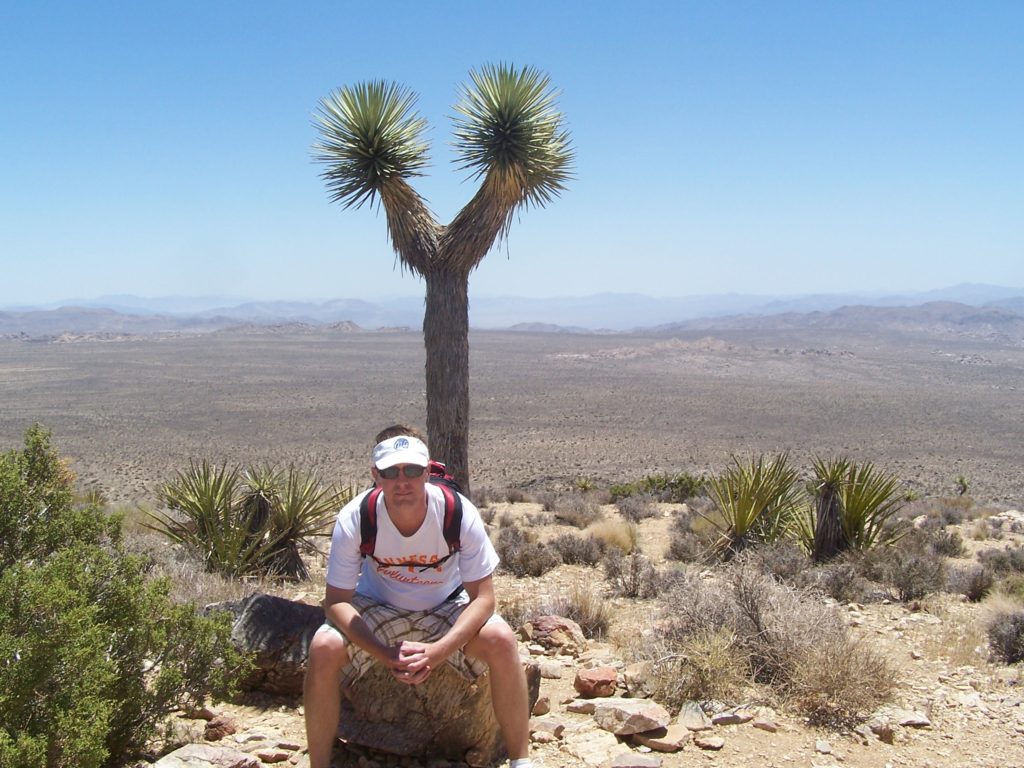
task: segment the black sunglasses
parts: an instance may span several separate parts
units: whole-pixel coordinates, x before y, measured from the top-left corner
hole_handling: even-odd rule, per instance
[[[406,478],[416,478],[421,476],[424,472],[426,468],[418,465],[406,465],[402,467],[394,466],[382,469],[378,469],[378,474],[385,479],[392,480],[398,478],[400,470]]]

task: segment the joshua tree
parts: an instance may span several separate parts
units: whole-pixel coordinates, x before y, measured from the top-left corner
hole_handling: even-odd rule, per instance
[[[573,151],[548,77],[534,68],[489,64],[470,74],[471,83],[462,87],[453,125],[458,166],[482,182],[477,193],[447,226],[438,223],[421,196],[408,184],[427,165],[427,146],[422,137],[427,122],[414,112],[416,96],[398,84],[377,81],[340,88],[321,100],[316,118],[320,137],[314,146],[314,159],[326,166],[322,174],[332,200],[347,208],[377,202],[384,206],[390,240],[401,265],[424,278],[427,287],[423,326],[426,355],[427,428],[433,454],[443,460],[468,492],[468,421],[469,411],[468,278],[494,244],[506,236],[515,211],[532,205],[542,207],[561,193],[572,169]]]

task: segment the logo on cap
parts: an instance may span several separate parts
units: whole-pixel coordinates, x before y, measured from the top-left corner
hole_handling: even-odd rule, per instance
[[[410,444],[407,438],[401,437],[395,440],[393,448],[396,450],[400,450],[408,448]]]

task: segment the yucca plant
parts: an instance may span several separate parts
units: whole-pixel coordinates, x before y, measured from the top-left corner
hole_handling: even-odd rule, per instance
[[[727,560],[753,542],[774,542],[791,532],[802,495],[797,479],[796,470],[789,466],[788,455],[782,454],[770,459],[762,455],[745,463],[734,457],[734,465],[718,476],[708,480],[707,485],[717,509],[717,515],[701,515],[721,533],[712,550],[720,557]]]
[[[469,380],[468,328],[468,278],[494,244],[506,236],[516,211],[531,206],[544,206],[560,194],[570,176],[574,153],[548,76],[533,68],[501,64],[483,66],[460,91],[454,127],[456,163],[481,182],[477,192],[447,227],[439,223],[410,183],[428,163],[424,120],[415,113],[416,95],[397,84],[378,81],[343,87],[321,100],[316,119],[319,138],[313,146],[314,160],[326,166],[322,174],[332,200],[347,208],[380,201],[385,211],[389,238],[402,266],[425,278],[426,302],[423,325],[426,354],[427,430],[431,438],[431,453],[445,462],[464,490],[469,491],[468,450]]]
[[[813,540],[810,549],[812,558],[817,562],[824,562],[850,546],[843,536],[843,509],[841,497],[844,482],[851,469],[850,462],[844,459],[833,459],[827,462],[817,457],[814,461],[816,481],[812,483],[813,494],[815,499],[813,534]]]
[[[828,460],[814,459],[815,479],[808,485],[815,500],[814,506],[797,530],[798,539],[817,562],[827,561],[843,551],[869,549],[875,546],[894,543],[906,533],[905,527],[891,525],[890,521],[906,501],[898,479],[879,470],[870,462],[859,465],[846,459],[838,458]]]
[[[316,476],[291,467],[285,472],[266,466],[248,469],[243,475],[238,468],[215,466],[206,460],[190,463],[188,470],[181,472],[160,490],[161,501],[173,514],[153,512],[150,528],[199,553],[208,569],[234,578],[252,575],[302,579],[309,577],[301,555],[319,551],[310,540],[314,536],[325,535],[331,518],[353,494],[351,487],[341,490],[323,486]]]
[[[237,577],[259,569],[265,554],[261,532],[251,531],[244,511],[239,505],[240,473],[238,467],[228,468],[225,463],[217,466],[205,460],[198,463],[191,461],[187,470],[177,472],[175,478],[160,489],[159,496],[162,503],[177,516],[158,511],[150,513],[153,520],[148,526],[180,544],[199,553],[208,570],[217,571],[229,576]]]
[[[853,550],[866,550],[878,545],[892,544],[907,533],[906,526],[890,526],[889,522],[904,505],[904,496],[900,489],[900,480],[896,477],[880,471],[871,462],[853,466],[848,471],[841,494],[843,538]]]
[[[321,550],[311,541],[315,537],[330,536],[331,526],[340,508],[354,496],[354,489],[350,486],[339,488],[322,485],[318,477],[290,466],[284,476],[283,484],[278,493],[272,512],[271,530],[278,542],[268,560],[269,570],[276,575],[292,579],[305,580],[310,576],[302,555],[320,554]]]

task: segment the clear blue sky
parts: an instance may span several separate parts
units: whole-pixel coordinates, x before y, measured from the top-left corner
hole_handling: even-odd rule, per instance
[[[382,213],[330,205],[310,152],[317,101],[336,87],[375,77],[398,81],[420,93],[419,110],[432,123],[433,166],[417,186],[444,223],[471,197],[475,186],[452,166],[449,145],[451,105],[469,70],[487,62],[530,64],[548,72],[558,88],[577,152],[576,181],[548,209],[527,211],[470,280],[472,295],[579,295],[609,291],[669,296],[730,292],[793,293],[931,289],[969,281],[1024,287],[1024,2],[829,2],[385,2],[9,2],[0,11],[0,306],[120,293],[141,295],[228,295],[270,299],[420,295],[422,283],[395,268]]]

